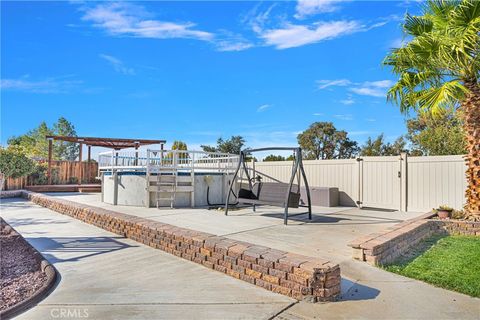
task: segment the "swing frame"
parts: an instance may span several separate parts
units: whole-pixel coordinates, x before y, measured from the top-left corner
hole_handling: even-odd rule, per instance
[[[228,215],[228,211],[230,204],[230,195],[234,194],[238,202],[244,204],[249,204],[253,206],[253,212],[255,209],[256,205],[268,205],[282,207],[284,208],[284,224],[287,225],[289,215],[288,212],[289,205],[292,192],[292,187],[296,174],[298,178],[298,194],[300,194],[300,175],[302,177],[306,191],[307,199],[307,205],[303,205],[299,204],[298,207],[304,207],[309,208],[307,212],[295,214],[296,215],[308,213],[308,219],[311,221],[312,217],[311,200],[310,191],[307,178],[304,169],[302,158],[302,151],[300,147],[265,147],[267,148],[247,149],[240,151],[239,161],[237,167],[230,184],[225,203],[225,215]],[[246,157],[255,152],[261,152],[263,151],[293,151],[295,156],[295,160],[292,167],[292,172],[286,193],[283,202],[278,202],[264,201],[255,199],[241,198],[233,193],[233,189],[235,185],[235,182],[240,170],[243,169],[246,174],[250,191],[253,189],[252,178],[250,177],[249,170],[246,165]]]

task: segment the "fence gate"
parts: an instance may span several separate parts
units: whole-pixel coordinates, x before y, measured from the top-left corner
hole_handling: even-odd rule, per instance
[[[359,200],[358,204],[362,207],[366,207],[401,210],[402,196],[401,192],[402,176],[402,161],[400,156],[392,156],[390,157],[368,157],[358,158],[359,164]]]

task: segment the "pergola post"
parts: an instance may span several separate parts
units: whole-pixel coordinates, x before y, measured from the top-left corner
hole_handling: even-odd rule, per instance
[[[90,169],[91,165],[90,167],[91,157],[91,147],[92,146],[88,145],[87,154],[87,175],[86,173],[87,179],[87,183],[89,182],[90,174]]]
[[[80,169],[79,173],[78,182],[80,185],[82,182],[82,175],[83,171],[82,162],[83,143],[80,143],[79,146],[80,146],[79,153],[79,161]]]
[[[48,166],[47,173],[48,183],[50,186],[52,181],[51,172],[52,152],[53,150],[53,140],[54,139],[50,138],[48,140]]]

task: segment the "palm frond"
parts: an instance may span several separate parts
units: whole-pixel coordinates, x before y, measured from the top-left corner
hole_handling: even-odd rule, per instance
[[[458,101],[462,100],[465,95],[468,91],[459,81],[455,80],[443,83],[441,86],[436,87],[432,87],[418,92],[418,98],[417,96],[418,105],[418,109],[432,112],[433,114],[437,114],[441,112],[446,109],[455,107],[458,103]]]
[[[406,14],[405,18],[405,22],[403,25],[404,30],[409,34],[413,36],[418,36],[424,33],[425,32],[429,32],[432,30],[433,26],[433,22],[425,17],[419,16],[413,16],[409,14]]]

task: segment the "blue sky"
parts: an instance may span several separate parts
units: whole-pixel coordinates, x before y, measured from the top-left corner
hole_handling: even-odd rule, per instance
[[[406,12],[418,12],[418,3],[395,1],[313,1],[264,2],[46,2],[1,2],[1,144],[5,143],[8,137],[24,133],[44,120],[51,124],[61,115],[73,122],[79,135],[88,136],[185,140],[192,150],[203,144],[214,144],[219,136],[244,135],[248,146],[295,145],[297,134],[314,121],[332,121],[338,129],[347,130],[352,138],[360,142],[383,132],[389,141],[406,132],[404,118],[395,106],[386,102],[385,92],[395,79],[381,63],[386,53],[402,41],[400,22]]]

